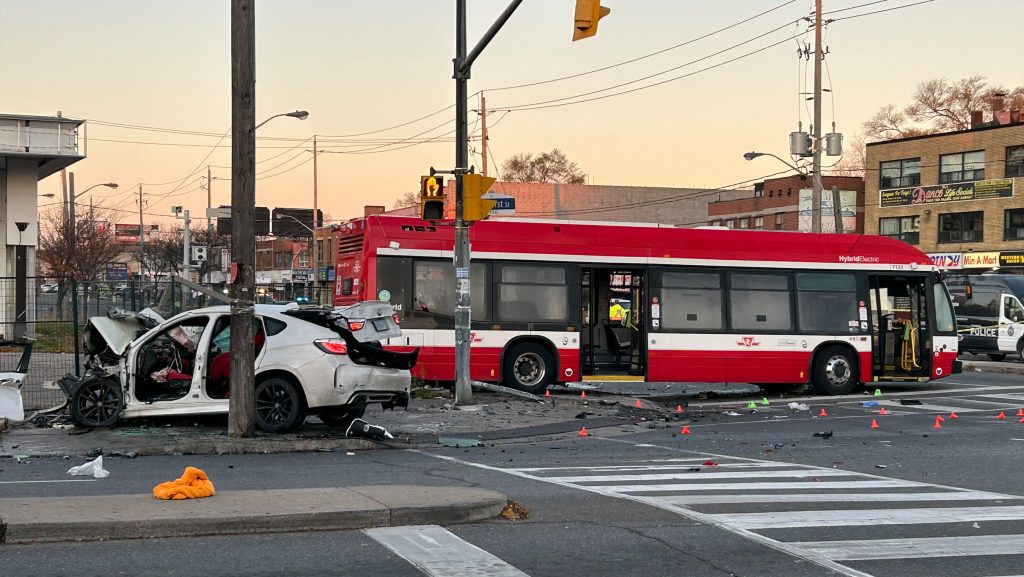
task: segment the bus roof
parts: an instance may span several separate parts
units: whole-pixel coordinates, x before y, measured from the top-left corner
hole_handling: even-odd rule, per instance
[[[791,268],[828,268],[883,270],[935,270],[931,259],[920,250],[899,240],[873,235],[851,234],[812,234],[796,232],[677,227],[673,225],[504,218],[477,222],[469,229],[474,258],[625,264],[688,264],[702,266],[727,263],[731,266],[787,266]],[[350,221],[342,227],[342,234],[368,234],[365,247],[376,255],[451,257],[454,241],[454,228],[448,223],[434,225],[414,217],[376,215]]]

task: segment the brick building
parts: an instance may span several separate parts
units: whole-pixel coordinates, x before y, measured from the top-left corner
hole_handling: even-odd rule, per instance
[[[973,113],[971,130],[913,137],[867,144],[867,179],[866,232],[899,238],[930,254],[937,263],[947,268],[991,268],[1024,262],[1024,201],[1021,194],[1024,183],[1024,128],[1019,109],[995,112],[992,122],[981,123],[981,113]]]
[[[707,206],[707,224],[731,228],[797,231],[811,231],[811,178],[795,174],[791,176],[766,180],[755,184],[753,193],[748,192],[744,197],[710,202]],[[822,231],[833,232],[835,228],[832,210],[832,187],[838,187],[841,193],[845,232],[864,232],[864,180],[859,177],[825,176],[823,180],[822,219]]]
[[[706,207],[709,201],[750,195],[750,190],[713,190],[689,188],[589,185],[571,185],[544,183],[499,182],[490,187],[493,192],[513,196],[516,200],[516,218],[533,218],[569,220],[656,223],[689,226],[703,225],[706,220]],[[447,218],[453,218],[455,181],[449,180],[445,185],[446,200],[445,211]]]

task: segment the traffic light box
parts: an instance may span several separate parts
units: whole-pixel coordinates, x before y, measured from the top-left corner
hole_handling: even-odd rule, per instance
[[[444,185],[443,178],[439,176],[421,176],[420,213],[422,219],[435,221],[444,219]]]
[[[463,179],[463,217],[466,222],[472,222],[486,219],[497,201],[480,198],[489,191],[496,179],[478,174],[464,174]]]
[[[591,37],[596,35],[599,20],[610,13],[610,9],[600,5],[600,0],[576,0],[576,4],[574,20],[573,41]]]

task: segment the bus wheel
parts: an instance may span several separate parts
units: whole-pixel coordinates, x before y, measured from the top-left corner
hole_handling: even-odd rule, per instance
[[[832,395],[848,394],[854,390],[858,383],[856,361],[849,349],[844,347],[832,346],[824,349],[815,356],[815,365],[813,371],[813,385],[820,393]]]
[[[1004,353],[991,353],[987,355],[990,359],[990,360],[998,362],[1002,361],[1006,358],[1006,354]]]
[[[555,373],[554,359],[549,351],[538,343],[526,342],[515,346],[506,354],[503,372],[503,380],[507,386],[532,393],[539,393],[547,389],[554,379]]]

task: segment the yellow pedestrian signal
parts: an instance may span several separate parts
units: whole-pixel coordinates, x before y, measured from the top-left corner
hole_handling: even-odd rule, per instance
[[[600,5],[600,0],[576,0],[573,36],[572,40],[575,41],[596,35],[599,20],[610,13],[610,9]]]
[[[442,178],[437,176],[421,176],[420,213],[421,218],[425,220],[444,220],[444,183]]]
[[[489,191],[496,179],[478,174],[465,174],[463,178],[463,218],[467,223],[486,219],[489,214],[496,204],[495,200],[480,198]]]

